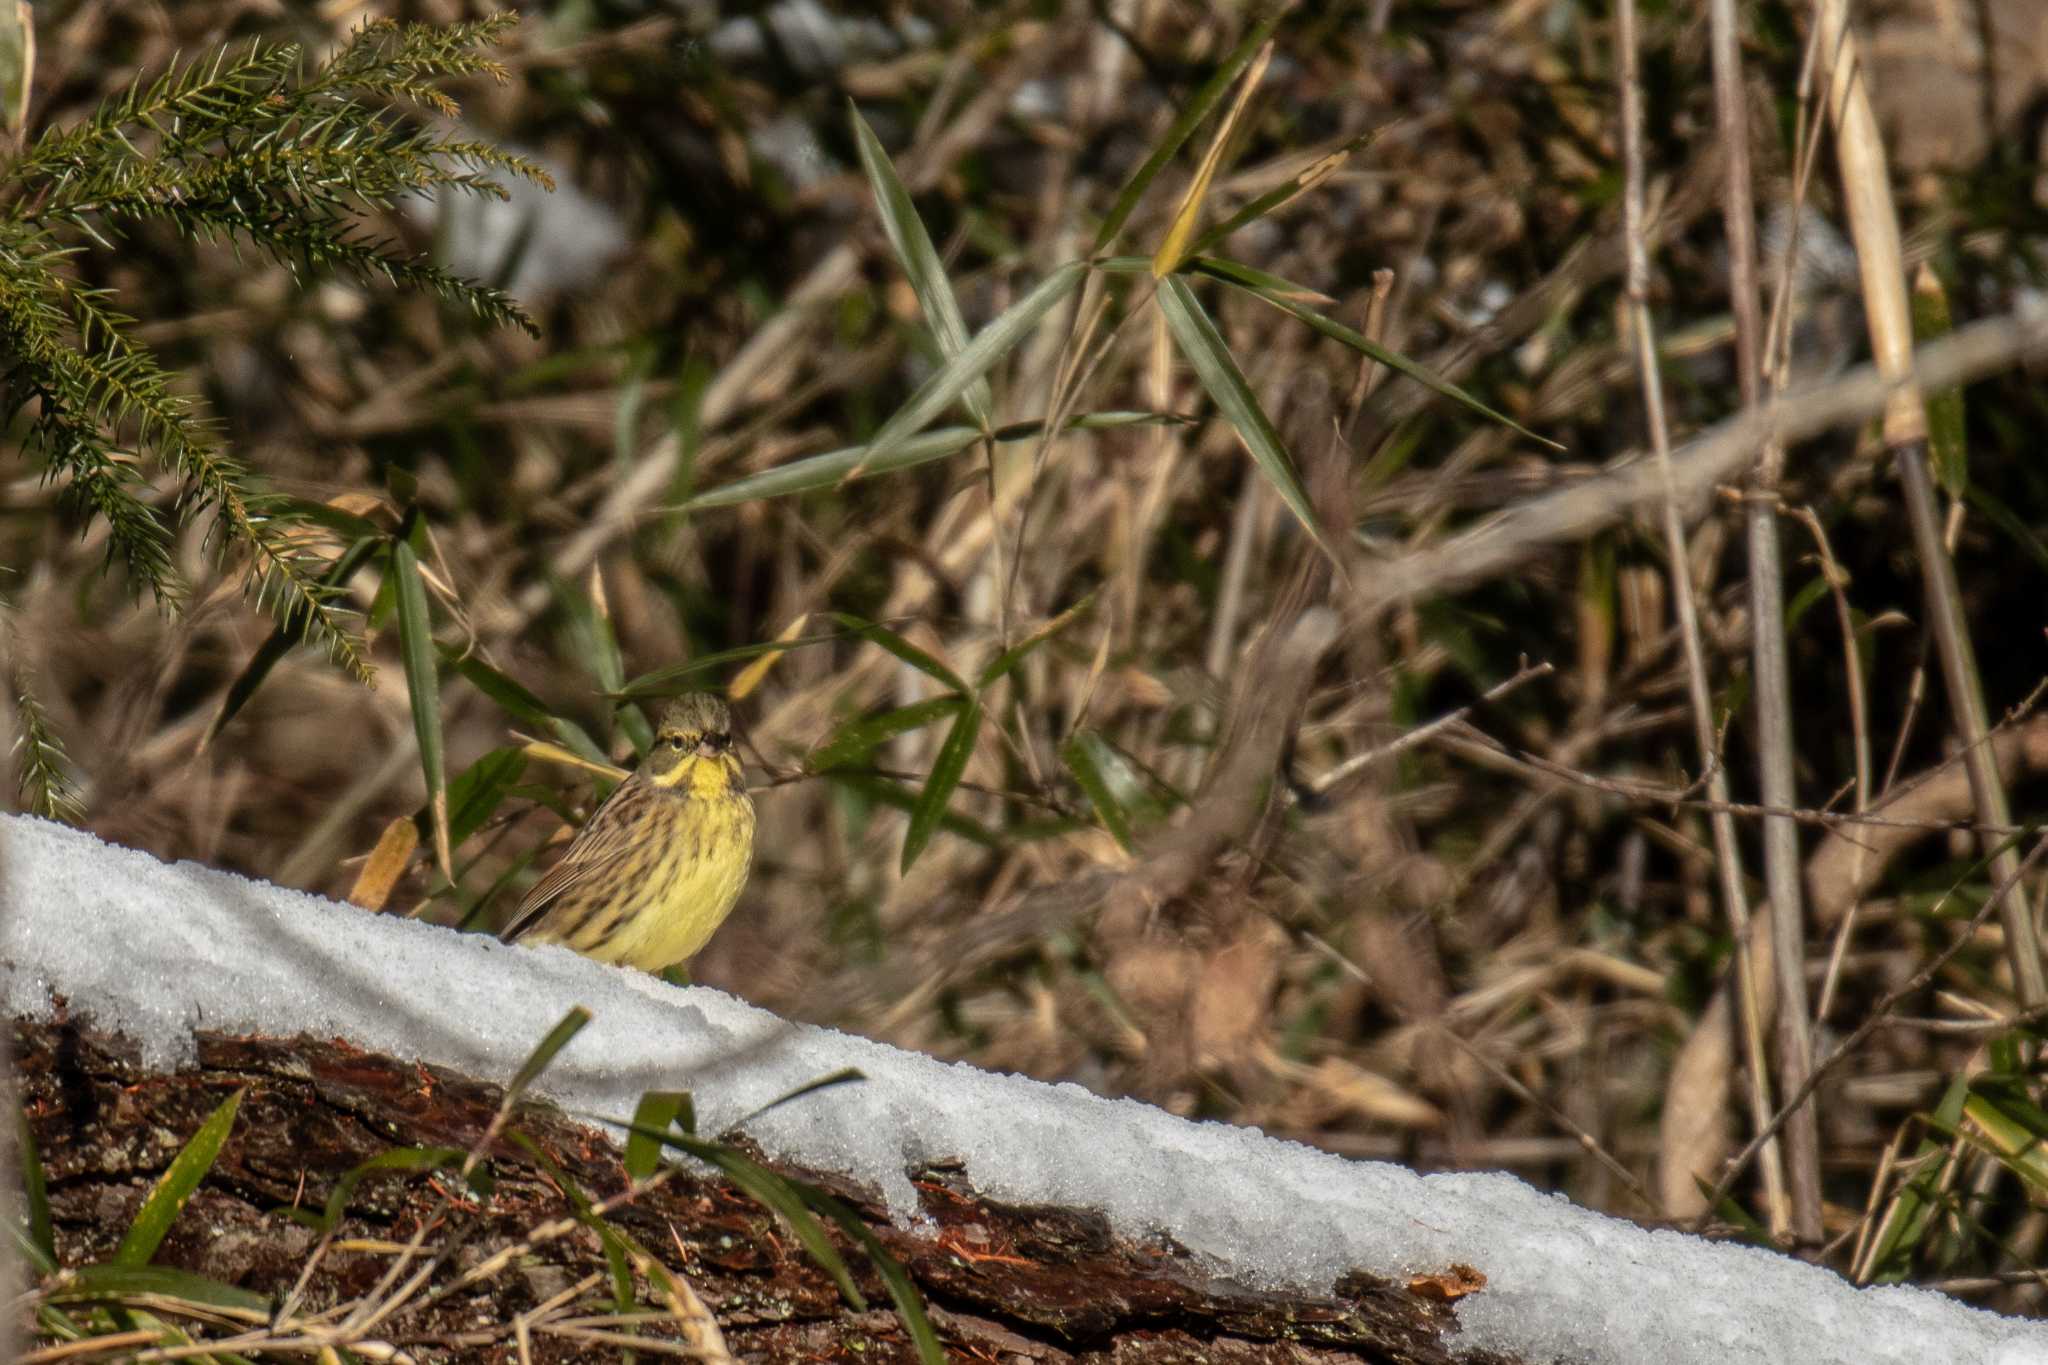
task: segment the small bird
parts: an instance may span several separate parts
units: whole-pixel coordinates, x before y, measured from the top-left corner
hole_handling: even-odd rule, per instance
[[[749,874],[756,817],[732,743],[727,703],[706,692],[674,698],[660,713],[655,742],[638,770],[619,784],[576,834],[561,859],[532,887],[500,937],[506,942],[561,943],[597,960],[657,973],[697,954],[731,910]]]

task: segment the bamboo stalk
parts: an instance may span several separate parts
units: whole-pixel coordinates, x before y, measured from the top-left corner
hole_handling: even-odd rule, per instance
[[[1848,31],[1845,0],[1817,0],[1816,19],[1823,66],[1829,72],[1828,101],[1852,237],[1856,246],[1874,359],[1881,373],[1897,381],[1909,374],[1912,345],[1911,317],[1897,217],[1891,195],[1887,158],[1871,106],[1855,36]],[[1930,625],[1980,824],[2009,825],[2011,808],[1987,742],[1987,710],[1951,559],[1947,553],[1928,464],[1927,426],[1921,391],[1904,382],[1893,392],[1884,414],[1884,438],[1899,475],[1927,599]],[[1999,835],[1983,834],[1994,884],[2005,888],[1999,908],[2017,996],[2025,1008],[2048,999],[2034,917],[2017,873],[2019,857]]]
[[[1626,282],[1652,449],[1667,486],[1662,505],[1662,527],[1671,566],[1674,609],[1683,646],[1689,705],[1697,747],[1711,800],[1718,804],[1710,817],[1721,902],[1737,944],[1747,943],[1750,917],[1741,858],[1732,815],[1728,814],[1729,786],[1717,750],[1699,621],[1671,456],[1671,446],[1648,301],[1648,249],[1645,241],[1641,93],[1636,44],[1634,0],[1622,0],[1617,9],[1619,74],[1626,184],[1624,202],[1627,255]],[[1760,1131],[1770,1116],[1768,1080],[1754,983],[1747,969],[1747,953],[1735,953],[1744,1054],[1750,1066],[1752,1115]],[[1767,1212],[1774,1235],[1781,1235],[1793,1224],[1782,1169],[1772,1142],[1764,1162]]]

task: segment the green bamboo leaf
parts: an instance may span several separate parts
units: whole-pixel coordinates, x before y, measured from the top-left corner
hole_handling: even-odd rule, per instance
[[[1220,280],[1251,292],[1268,295],[1300,305],[1333,306],[1336,301],[1328,295],[1244,263],[1218,257],[1204,256],[1190,262],[1187,271]]]
[[[1026,335],[1086,277],[1088,265],[1076,260],[1060,266],[988,326],[937,371],[883,425],[870,442],[868,457],[845,476],[848,480],[862,475],[868,466],[889,459],[903,442],[915,435],[964,393],[966,387],[1002,360]]]
[[[836,785],[858,794],[864,799],[908,812],[917,806],[916,794],[894,781],[856,770],[836,770],[821,774]],[[1004,846],[1004,840],[979,823],[949,811],[940,819],[939,830],[986,848],[995,849]],[[1047,829],[1046,838],[1067,832],[1067,826]]]
[[[634,1288],[632,1257],[624,1236],[601,1215],[588,1195],[567,1171],[525,1133],[513,1129],[507,1137],[533,1160],[568,1199],[579,1221],[595,1233],[606,1256],[612,1286],[614,1310],[624,1315],[635,1311],[637,1304]]]
[[[854,1067],[846,1067],[810,1080],[765,1103],[732,1123],[725,1131],[730,1132],[743,1129],[765,1115],[781,1107],[819,1092],[842,1085],[866,1081],[865,1073]]]
[[[1319,547],[1341,568],[1341,563],[1323,536],[1306,493],[1279,438],[1214,325],[1195,298],[1186,280],[1176,275],[1160,279],[1157,299],[1181,352],[1189,359],[1209,394],[1237,432],[1259,467]]]
[[[414,548],[404,535],[392,540],[390,557],[401,651],[428,798],[436,860],[443,877],[453,881],[442,720],[438,701],[438,655],[433,638],[426,591]]]
[[[409,1174],[437,1170],[459,1170],[465,1161],[467,1153],[461,1148],[411,1146],[382,1152],[353,1167],[338,1180],[325,1203],[321,1215],[311,1215],[302,1210],[288,1211],[307,1215],[299,1221],[324,1234],[337,1228],[346,1212],[348,1203],[358,1185],[366,1178],[381,1173]]]
[[[2002,1162],[2038,1193],[2048,1193],[2048,1113],[2028,1098],[2022,1081],[1979,1078],[1963,1104],[1965,1118],[1974,1126],[1982,1141]]]
[[[1900,1187],[1880,1227],[1878,1239],[1868,1263],[1877,1277],[1894,1278],[1901,1277],[1930,1220],[1938,1213],[1945,1173],[1955,1154],[1931,1138],[1922,1138],[1913,1161],[1914,1176]],[[1953,1079],[1930,1120],[1930,1128],[1952,1134],[1961,1123],[1970,1088],[1968,1077],[1959,1075]]]
[[[856,144],[891,244],[922,307],[943,356],[951,359],[967,347],[967,332],[955,296],[942,263],[904,185],[876,135],[849,98],[848,109]],[[986,379],[977,379],[964,388],[961,401],[980,428],[987,428],[991,420],[992,399]]]
[[[300,614],[273,630],[228,689],[201,742],[202,749],[211,743],[225,725],[244,707],[275,667],[292,649],[306,641],[306,619]],[[373,534],[355,540],[335,559],[321,578],[323,588],[337,590],[346,585],[365,561],[386,542],[385,533],[373,530]]]
[[[1092,590],[1079,601],[1023,638],[984,668],[977,681],[977,688],[984,690],[1010,672],[1040,646],[1075,620],[1092,605],[1099,590]]]
[[[1122,188],[1099,229],[1090,254],[1100,255],[1121,231],[1150,184],[1221,99],[1277,27],[1285,12],[1284,7],[1273,10],[1248,33],[1196,92],[1150,155]]]
[[[1140,827],[1155,820],[1164,813],[1161,803],[1154,797],[1142,773],[1121,751],[1093,731],[1081,730],[1069,738],[1060,749],[1061,758],[1078,783],[1104,827],[1124,849],[1129,850]]]
[[[16,1105],[17,1153],[25,1188],[26,1203],[23,1232],[41,1264],[54,1269],[56,1262],[53,1229],[47,1191],[46,1174],[35,1138],[24,1109]]]
[[[240,1313],[269,1314],[274,1304],[265,1296],[188,1271],[168,1267],[97,1264],[78,1268],[67,1276],[61,1287],[50,1292],[51,1301],[62,1302],[147,1295],[179,1300],[187,1303]]]
[[[937,755],[924,785],[911,811],[900,863],[900,871],[907,873],[938,827],[978,740],[983,714],[979,698],[969,698],[964,703]]]
[[[875,458],[873,445],[853,446],[798,459],[692,496],[677,508],[682,512],[735,505],[754,500],[834,487],[849,480],[922,465],[952,456],[982,438],[979,429],[950,425],[906,438],[883,458]],[[1084,414],[1069,421],[1062,430],[1101,430],[1142,425],[1180,424],[1187,420],[1176,414],[1119,411]],[[997,441],[1036,439],[1044,429],[1041,421],[1008,424],[992,433]]]
[[[658,1167],[662,1143],[654,1134],[663,1133],[673,1127],[690,1099],[688,1092],[648,1091],[640,1097],[629,1131],[624,1153],[624,1164],[630,1178],[637,1182],[650,1178]]]
[[[884,1282],[906,1331],[916,1346],[920,1360],[926,1365],[946,1365],[948,1358],[926,1313],[921,1295],[905,1270],[856,1213],[834,1196],[809,1184],[799,1184],[797,1188],[811,1206],[834,1220],[863,1250]]]
[[[586,1008],[579,1005],[571,1008],[532,1052],[516,1074],[505,1094],[504,1103],[513,1103],[553,1061],[563,1048],[590,1022],[593,1014]]]
[[[1924,398],[1932,470],[1938,483],[1953,498],[1962,498],[1968,486],[1968,456],[1963,395],[1959,386],[1927,393]],[[1912,322],[1915,345],[1924,346],[1944,338],[1954,330],[1948,295],[1938,275],[1923,262],[1915,272],[1912,291]]]
[[[520,683],[488,664],[474,653],[460,654],[450,648],[441,651],[445,662],[509,715],[531,726],[546,728],[554,718],[544,703]]]
[[[1320,158],[1288,181],[1257,197],[1233,214],[1204,233],[1189,250],[1189,255],[1199,255],[1247,225],[1273,212],[1300,195],[1320,185],[1332,176],[1356,150],[1378,137],[1381,130],[1377,128],[1358,135],[1330,153]]]
[[[146,1200],[109,1262],[116,1267],[135,1268],[147,1265],[199,1183],[211,1169],[233,1125],[244,1090],[238,1090],[212,1112],[178,1154]]]
[[[492,750],[482,756],[451,783],[448,794],[449,832],[452,847],[459,847],[491,817],[523,776],[527,760],[523,748],[507,746]]]
[[[715,652],[641,675],[627,682],[612,695],[619,700],[640,700],[672,696],[701,686],[701,676],[731,663],[754,659],[766,654],[814,645],[838,642],[848,637],[836,632],[783,640],[761,642]]]
[[[1560,443],[1542,437],[1482,402],[1466,390],[1298,301],[1304,288],[1279,280],[1280,287],[1252,281],[1275,279],[1240,264],[1204,256],[1189,264],[1190,271],[1208,275],[1252,294],[1300,320],[1317,331],[1421,383],[1429,389],[1556,451],[1565,449]]]
[[[847,1301],[861,1312],[867,1305],[838,1251],[832,1245],[796,1183],[751,1160],[724,1144],[693,1137],[665,1129],[642,1128],[637,1122],[628,1126],[632,1133],[644,1133],[650,1141],[675,1148],[720,1170],[751,1198],[782,1217],[811,1256],[834,1281]]]
[[[833,619],[856,635],[878,645],[921,672],[939,681],[955,692],[965,694],[971,690],[965,682],[945,664],[886,627],[847,613],[832,613]]]
[[[891,739],[958,713],[968,699],[957,693],[918,702],[874,716],[857,717],[843,725],[824,743],[809,753],[803,764],[808,772],[821,772],[864,760],[875,748]]]
[[[600,612],[592,596],[559,579],[552,582],[556,597],[569,619],[575,651],[591,668],[600,691],[610,697],[621,693],[624,682],[622,659],[615,633],[607,613]]]

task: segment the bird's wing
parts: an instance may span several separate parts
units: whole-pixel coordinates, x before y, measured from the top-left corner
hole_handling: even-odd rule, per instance
[[[637,774],[622,781],[590,817],[558,861],[529,890],[513,918],[500,933],[501,941],[511,943],[535,927],[549,906],[566,891],[629,853],[641,832],[638,821],[623,817],[621,813],[633,809],[633,799],[621,800],[621,796],[640,780]]]

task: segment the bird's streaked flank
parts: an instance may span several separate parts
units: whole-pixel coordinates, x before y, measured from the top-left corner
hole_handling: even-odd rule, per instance
[[[657,972],[688,960],[702,948],[732,908],[748,876],[756,817],[732,743],[727,705],[713,694],[697,693],[677,698],[661,710],[654,744],[638,770],[618,785],[573,839],[560,861],[534,885],[501,935],[504,942],[561,943],[597,960]]]

